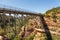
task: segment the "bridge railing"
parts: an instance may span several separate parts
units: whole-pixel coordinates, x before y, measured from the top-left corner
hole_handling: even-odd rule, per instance
[[[0,3],[0,8],[4,9],[2,8],[9,9],[18,11],[29,12],[34,13],[37,14],[35,13],[39,14],[36,12],[27,10],[15,7],[5,5],[1,4]]]

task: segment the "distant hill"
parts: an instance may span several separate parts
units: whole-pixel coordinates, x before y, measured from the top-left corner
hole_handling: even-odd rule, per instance
[[[47,11],[46,10],[46,14],[51,13],[60,13],[60,7],[56,7],[56,8],[51,9]]]
[[[57,8],[53,8],[45,12],[47,13],[43,14],[46,16],[49,16],[47,15],[51,16],[55,15],[60,17],[60,7],[55,7]]]

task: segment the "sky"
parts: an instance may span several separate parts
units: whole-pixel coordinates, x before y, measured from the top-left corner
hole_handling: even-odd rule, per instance
[[[29,11],[27,10],[40,13],[45,13],[46,11],[55,7],[59,7],[60,5],[60,0],[0,0],[0,4],[5,5],[13,7],[19,8]],[[1,6],[2,5],[0,5],[0,6]]]

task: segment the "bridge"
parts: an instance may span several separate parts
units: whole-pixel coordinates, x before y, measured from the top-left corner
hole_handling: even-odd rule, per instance
[[[21,16],[28,15],[35,16],[39,16],[43,27],[44,27],[44,33],[46,34],[47,40],[52,40],[51,34],[49,29],[47,25],[44,21],[44,19],[42,15],[38,13],[26,11],[24,11],[13,9],[3,7],[1,8],[0,6],[0,14],[4,15],[4,16],[1,17],[3,18],[1,18],[3,22],[4,28],[5,33],[6,32],[6,28],[5,25],[6,27],[5,20],[9,15],[10,16],[12,16],[13,13],[13,16],[14,20],[16,20],[16,17],[21,15]],[[14,22],[15,26],[15,28],[14,30],[14,26],[13,29],[15,34],[14,37],[10,37],[13,38],[20,32],[20,31],[17,33],[16,34],[17,30],[15,30],[17,27],[16,23],[17,25],[17,22]],[[8,27],[7,30],[9,30],[9,34],[11,30],[11,29],[12,28]],[[36,29],[34,29],[40,32],[42,30],[38,29],[40,30]],[[11,22],[11,18],[9,18],[9,23]],[[7,13],[8,15],[7,17],[5,16]],[[23,25],[25,23],[22,23],[22,27]],[[47,29],[48,31],[49,32],[46,31]],[[17,18],[20,19],[19,17]],[[22,20],[23,22],[23,17]],[[9,25],[10,25],[11,24],[9,24]],[[43,33],[43,30],[42,31]]]

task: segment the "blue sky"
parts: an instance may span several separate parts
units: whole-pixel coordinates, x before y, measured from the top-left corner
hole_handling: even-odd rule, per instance
[[[48,10],[55,7],[59,7],[60,5],[60,0],[0,0],[0,4],[6,5],[19,8],[31,11],[42,13],[44,13]]]

